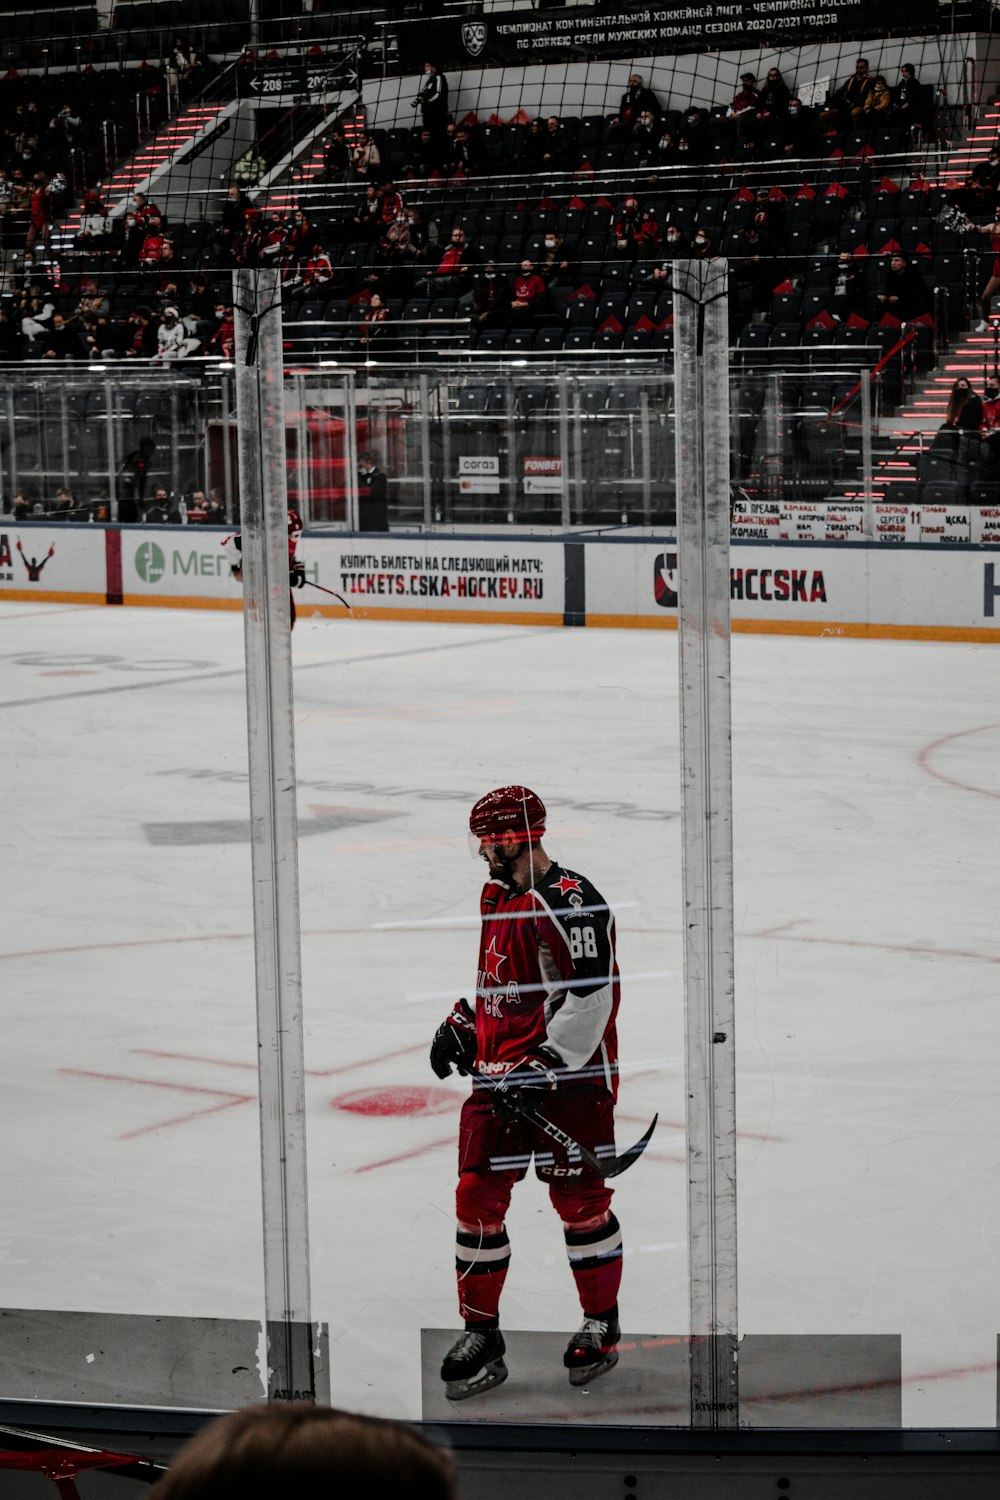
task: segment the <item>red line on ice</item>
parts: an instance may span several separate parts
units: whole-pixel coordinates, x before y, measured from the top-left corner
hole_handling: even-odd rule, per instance
[[[307,1077],[327,1078],[377,1064],[390,1059],[426,1049],[426,1044],[422,1042],[409,1046],[327,1069],[304,1069]],[[140,1048],[132,1048],[132,1053],[174,1060],[181,1060],[246,1070],[257,1071],[256,1063],[231,1061],[191,1054]]]
[[[942,746],[968,736],[998,729],[1000,725],[994,724],[985,724],[944,736],[926,745],[917,758],[918,765],[931,776],[958,789],[994,799],[1000,799],[1000,792],[994,791],[958,780],[934,769],[930,762],[931,755]]]
[[[211,1096],[224,1101],[177,1117],[125,1133],[119,1139],[129,1139],[141,1134],[165,1128],[170,1125],[186,1123],[197,1117],[241,1104],[253,1102],[255,1095],[241,1095],[230,1091],[198,1086],[83,1069],[63,1068],[58,1071],[68,1075],[93,1078],[105,1081],[113,1081],[186,1093]]]

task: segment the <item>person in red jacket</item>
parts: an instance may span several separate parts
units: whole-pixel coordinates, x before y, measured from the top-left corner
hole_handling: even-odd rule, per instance
[[[530,259],[525,259],[521,263],[512,286],[511,315],[514,322],[529,322],[544,308],[547,296],[547,290],[543,278],[535,271],[533,263]]]
[[[595,1155],[614,1154],[614,1114],[618,1075],[616,1020],[620,998],[614,917],[606,901],[586,877],[557,864],[542,846],[547,814],[541,799],[526,786],[512,785],[489,791],[471,809],[469,829],[490,871],[480,899],[481,927],[475,1012],[461,999],[434,1036],[429,1060],[437,1076],[444,1078],[455,1068],[474,1077],[472,1091],[463,1106],[459,1131],[456,1261],[460,1311],[466,1330],[447,1354],[441,1370],[448,1398],[460,1401],[506,1380],[505,1347],[499,1324],[499,1302],[511,1255],[505,1222],[514,1184],[524,1178],[532,1158],[563,1226],[568,1259],[583,1312],[583,1326],[570,1340],[562,1360],[573,1386],[585,1385],[617,1364],[620,1333],[617,1302],[622,1266],[622,1231],[611,1209],[612,1188],[604,1177],[519,1114],[522,1103],[539,1112]]]

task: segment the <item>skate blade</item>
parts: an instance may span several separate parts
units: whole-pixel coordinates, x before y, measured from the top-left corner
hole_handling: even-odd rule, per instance
[[[569,1383],[575,1387],[582,1387],[588,1385],[595,1379],[612,1369],[618,1363],[619,1355],[617,1350],[611,1350],[597,1362],[584,1366],[569,1369]]]
[[[502,1359],[484,1367],[480,1375],[470,1380],[447,1382],[445,1392],[447,1399],[454,1401],[464,1400],[487,1391],[505,1382],[508,1376],[508,1370]]]

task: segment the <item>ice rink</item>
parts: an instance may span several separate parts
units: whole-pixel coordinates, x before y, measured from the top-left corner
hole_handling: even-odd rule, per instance
[[[617,909],[622,980],[620,1146],[635,1138],[658,1109],[661,1123],[644,1158],[620,1180],[615,1201],[626,1243],[622,1325],[647,1344],[688,1332],[676,635],[669,632],[424,625],[303,618],[293,634],[314,1316],[330,1323],[331,1396],[339,1404],[411,1418],[421,1413],[421,1331],[455,1328],[452,1203],[457,1112],[466,1085],[432,1077],[426,1049],[451,1000],[474,989],[481,873],[464,833],[470,802],[497,783],[527,782],[550,806],[549,853],[589,875]],[[1000,657],[987,645],[738,636],[733,642],[741,1331],[754,1335],[899,1335],[904,1425],[995,1425],[1000,1314],[1000,885]],[[262,1308],[255,1032],[242,625],[239,614],[6,604],[0,610],[3,1073],[0,1255],[4,1307],[203,1319],[260,1319]],[[559,1226],[539,1183],[516,1190],[509,1225],[514,1255],[503,1304],[505,1328],[552,1334],[556,1352],[580,1320]],[[570,1392],[556,1355],[535,1414],[574,1421],[615,1398]],[[455,1414],[479,1421],[494,1414],[485,1395]],[[641,1420],[688,1420],[666,1406]]]

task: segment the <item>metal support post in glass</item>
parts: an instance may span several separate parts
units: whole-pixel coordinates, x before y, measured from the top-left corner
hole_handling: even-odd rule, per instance
[[[587,477],[584,473],[583,423],[581,419],[580,382],[578,376],[573,376],[572,381],[573,395],[570,428],[573,451],[570,492],[572,512],[581,521],[585,520],[588,495],[585,486]]]
[[[226,522],[234,522],[238,516],[238,508],[235,497],[231,442],[231,392],[229,372],[223,371],[220,377],[221,420],[222,434],[222,461],[226,516]]]
[[[67,488],[71,486],[71,469],[70,436],[68,410],[68,396],[65,386],[61,385],[59,390],[60,406],[59,414],[60,418],[62,458],[62,482]]]
[[[179,466],[180,444],[179,404],[176,383],[172,382],[169,395],[171,430],[170,457],[170,486],[172,493],[176,496],[180,486],[180,470]]]
[[[507,451],[507,474],[506,478],[508,502],[507,515],[508,524],[514,522],[520,501],[519,475],[516,468],[520,458],[518,451],[518,435],[513,384],[508,370],[503,385],[504,403],[504,417]]]
[[[296,434],[297,509],[306,526],[312,521],[312,501],[310,477],[309,446],[305,383],[303,373],[297,373],[293,378],[294,383]]]
[[[679,644],[680,650],[684,964],[686,1056],[691,1422],[698,1427],[735,1427],[739,1419],[737,1367],[736,1160],[730,673],[730,490],[727,265],[726,261],[674,261],[676,452],[679,534]]]
[[[642,517],[643,524],[647,526],[651,525],[651,469],[652,463],[650,418],[648,392],[641,388],[639,395],[639,413]]]
[[[871,376],[869,370],[862,370],[860,378],[861,441],[862,455],[862,479],[864,510],[864,535],[870,542],[874,537],[874,513],[872,443],[872,419]]]
[[[358,416],[357,390],[355,373],[351,370],[344,372],[344,453],[346,472],[345,516],[348,529],[355,532],[361,530],[358,480],[358,453],[357,438]]]
[[[236,400],[238,417],[257,1011],[268,1399],[315,1399],[316,1388],[311,1324],[296,804],[289,600],[285,420],[284,416],[280,278],[278,271],[241,268],[234,273]]]
[[[118,440],[119,428],[117,406],[117,385],[107,378],[104,382],[109,500],[109,517],[112,523],[117,523],[119,514],[119,502],[118,481],[121,464],[121,457],[118,451]],[[138,519],[143,521],[143,515],[138,513]]]
[[[423,523],[427,530],[431,528],[433,521],[440,519],[433,505],[431,470],[429,392],[429,382],[426,373],[421,373],[419,380],[420,398],[419,407],[421,476],[423,500]]]
[[[569,412],[566,370],[560,369],[558,377],[558,422],[560,469],[560,498],[561,504],[560,523],[563,530],[568,530],[572,523],[572,515],[570,491]]]

